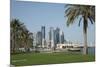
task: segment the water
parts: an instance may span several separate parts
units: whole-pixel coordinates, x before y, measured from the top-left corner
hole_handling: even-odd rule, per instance
[[[95,47],[88,47],[88,54],[92,54],[95,55]]]
[[[95,47],[88,47],[88,54],[96,55],[95,54]],[[80,51],[83,51],[83,47],[82,50]]]

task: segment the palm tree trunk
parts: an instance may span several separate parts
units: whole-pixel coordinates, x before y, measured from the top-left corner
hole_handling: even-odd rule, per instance
[[[11,53],[15,52],[14,51],[14,36],[12,32],[10,36],[11,36],[11,46],[10,44],[11,49]]]
[[[84,38],[84,43],[83,54],[87,54],[87,33],[83,32]]]
[[[13,40],[13,44],[11,45],[13,45],[12,49],[13,53],[15,53],[15,49],[16,41],[16,36],[14,32]]]
[[[84,16],[83,28],[83,32],[84,42],[83,54],[86,55],[87,53],[87,21]]]

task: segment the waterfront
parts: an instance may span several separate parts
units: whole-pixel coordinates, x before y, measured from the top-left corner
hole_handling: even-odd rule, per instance
[[[88,47],[87,52],[88,50],[88,55],[95,55],[95,47]],[[81,54],[83,52],[83,48],[81,48]]]
[[[88,54],[96,55],[95,54],[95,47],[88,47]]]

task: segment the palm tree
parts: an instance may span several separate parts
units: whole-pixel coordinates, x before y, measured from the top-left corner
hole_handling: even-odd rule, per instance
[[[75,18],[79,18],[79,27],[81,22],[82,20],[83,22],[83,29],[84,41],[84,45],[83,54],[87,54],[87,32],[88,22],[90,21],[92,25],[95,21],[95,6],[87,5],[65,5],[66,10],[65,11],[65,16],[67,19],[67,26],[69,26],[71,24],[76,23],[74,21],[77,19]]]
[[[29,31],[24,24],[17,19],[13,19],[12,21],[11,19],[11,51],[14,52],[16,52],[14,51],[18,48],[23,48],[21,47],[25,48],[25,49],[27,52],[29,48],[32,47],[33,43],[33,37],[32,36],[33,34],[29,32]],[[31,34],[31,38],[30,36]]]
[[[12,40],[11,48],[13,52],[15,52],[15,48],[17,48],[18,44],[17,46],[18,43],[19,31],[21,29],[21,25],[24,25],[22,24],[21,24],[19,20],[17,19],[13,19],[11,22],[11,42]]]
[[[28,48],[28,43],[29,33],[28,35],[29,31],[26,29],[23,31],[24,35],[24,39],[25,49],[27,52]]]
[[[30,33],[25,26],[23,26],[22,31],[23,31],[22,36],[22,38],[25,50],[28,51],[29,51],[31,41],[30,43],[31,39],[30,38]],[[32,42],[33,42],[33,41],[32,40]],[[32,44],[33,46],[33,43]]]

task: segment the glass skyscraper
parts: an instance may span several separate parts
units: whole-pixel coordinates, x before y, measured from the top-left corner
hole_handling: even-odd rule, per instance
[[[60,43],[63,44],[64,44],[64,34],[62,30],[60,33]]]
[[[37,46],[41,46],[42,44],[42,34],[39,30],[36,35],[36,44]]]
[[[55,31],[56,35],[55,34],[56,38],[56,44],[59,44],[60,42],[60,29],[58,28],[57,27]]]
[[[42,39],[42,47],[45,47],[46,44],[44,43],[46,42],[45,39],[45,26],[43,26],[41,27]]]
[[[42,26],[41,29],[42,35],[42,39],[45,39],[45,26]]]
[[[52,48],[54,47],[54,31],[53,27],[50,27],[49,34],[49,47]]]

